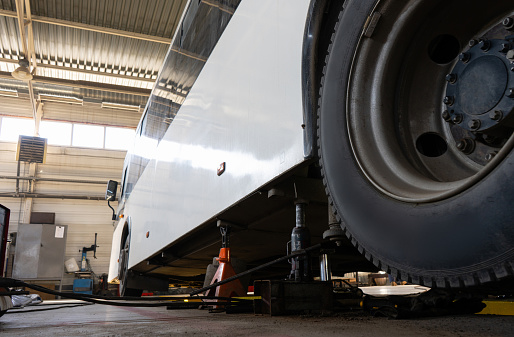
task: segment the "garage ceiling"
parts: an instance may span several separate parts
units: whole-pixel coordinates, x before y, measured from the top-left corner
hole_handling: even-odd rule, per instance
[[[43,95],[75,98],[121,104],[131,104],[144,106],[168,49],[187,0],[32,0],[0,0],[0,95],[9,96],[23,93],[34,102],[34,115],[37,100]],[[13,78],[12,73],[18,68],[21,59],[26,59],[29,64],[28,69],[34,77],[29,81],[21,81]]]

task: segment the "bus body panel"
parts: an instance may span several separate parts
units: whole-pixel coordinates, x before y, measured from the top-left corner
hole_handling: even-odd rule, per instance
[[[239,6],[189,94],[156,150],[125,205],[124,212],[125,218],[130,217],[131,224],[129,268],[147,259],[208,220],[256,191],[263,185],[293,168],[304,161],[301,73],[303,35],[309,0],[243,0]],[[125,221],[120,221],[114,233],[109,279],[113,279],[117,274],[117,264],[122,228]],[[223,164],[226,170],[218,176],[217,171]]]

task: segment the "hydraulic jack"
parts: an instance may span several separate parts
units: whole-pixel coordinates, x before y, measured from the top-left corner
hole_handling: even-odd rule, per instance
[[[236,275],[230,261],[230,245],[229,241],[230,235],[230,226],[220,221],[218,225],[220,229],[222,237],[222,248],[220,249],[219,256],[217,259],[219,262],[219,266],[210,284],[213,284],[233,276]],[[215,288],[208,290],[205,294],[206,296],[227,297],[245,296],[247,293],[239,279],[220,285]],[[217,302],[218,300],[213,301]]]

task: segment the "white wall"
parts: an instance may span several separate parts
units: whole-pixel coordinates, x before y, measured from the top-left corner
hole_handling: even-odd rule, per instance
[[[104,196],[108,180],[112,179],[119,182],[121,178],[125,151],[56,146],[49,145],[47,149],[46,163],[36,165],[35,174],[37,178],[56,178],[101,181],[105,184],[92,184],[37,181],[33,193],[60,195],[92,196],[97,197]],[[97,259],[93,259],[92,251],[87,253],[93,270],[97,275],[108,272],[113,229],[112,212],[108,207],[106,201],[63,199],[33,198],[31,206],[33,212],[55,212],[55,224],[68,225],[68,232],[65,259],[75,258],[80,266],[81,248],[91,246],[94,242],[94,234],[98,233]],[[136,128],[140,115],[136,112],[108,109],[102,109],[98,105],[87,111],[83,108],[63,103],[44,104],[43,120],[48,116],[53,120],[76,122],[87,122],[104,125],[112,125]],[[11,209],[10,231],[16,231],[18,223],[28,222],[30,216],[30,200],[12,197],[0,197],[0,203]],[[0,141],[0,176],[16,176],[17,170],[16,152],[17,144]],[[25,98],[12,98],[0,97],[0,116],[31,116],[30,106]],[[14,193],[16,189],[16,180],[0,179],[0,193]],[[32,175],[28,164],[21,163],[20,177]],[[73,284],[74,275],[65,275],[63,285]],[[20,181],[20,192],[28,192],[28,181]],[[110,204],[116,209],[117,201]],[[70,113],[62,114],[67,108]]]

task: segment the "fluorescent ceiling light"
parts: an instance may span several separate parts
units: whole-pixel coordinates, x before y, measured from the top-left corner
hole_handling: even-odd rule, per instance
[[[140,107],[139,105],[132,105],[122,104],[107,102],[102,102],[101,108],[106,108],[117,109],[134,111],[139,111]]]
[[[18,91],[14,89],[6,89],[0,88],[0,96],[17,97],[18,97]]]
[[[47,94],[39,94],[39,99],[43,101],[48,101],[52,102],[65,103],[82,105],[83,104],[83,100],[78,98],[68,96],[64,96]]]

